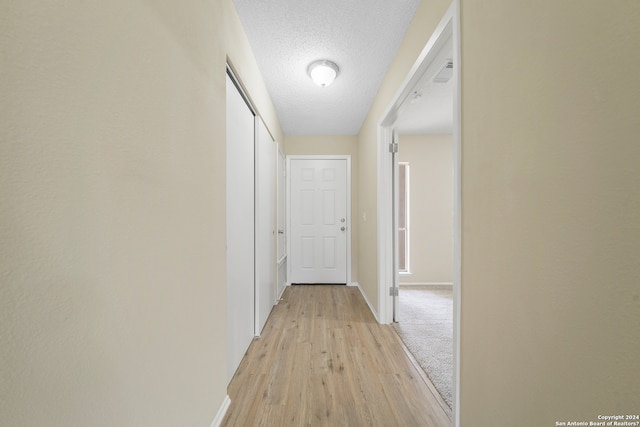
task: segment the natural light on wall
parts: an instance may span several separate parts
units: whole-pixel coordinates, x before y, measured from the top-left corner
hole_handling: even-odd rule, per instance
[[[321,87],[325,87],[331,84],[337,76],[339,71],[338,66],[334,63],[330,61],[326,60],[319,60],[310,64],[308,68],[308,73],[311,78],[315,84]]]
[[[408,162],[399,162],[398,167],[398,201],[399,205],[398,220],[398,272],[410,274],[409,238],[409,210],[410,206],[409,191],[409,175],[410,171]]]

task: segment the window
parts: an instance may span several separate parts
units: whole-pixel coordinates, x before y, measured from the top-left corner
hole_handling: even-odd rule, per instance
[[[398,200],[399,204],[398,209],[398,269],[400,273],[410,273],[409,232],[409,186],[410,170],[408,162],[399,162],[398,167]]]

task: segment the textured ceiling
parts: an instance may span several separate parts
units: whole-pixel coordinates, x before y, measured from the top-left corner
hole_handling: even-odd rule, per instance
[[[417,8],[420,0],[234,0],[237,10],[284,130],[285,134],[357,134]],[[315,85],[307,75],[308,64],[319,59],[328,59],[340,66],[340,73],[332,85],[322,89]]]

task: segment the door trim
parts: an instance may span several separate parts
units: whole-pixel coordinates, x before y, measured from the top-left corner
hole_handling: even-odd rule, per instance
[[[391,323],[393,314],[393,299],[389,294],[388,288],[393,281],[393,252],[390,247],[394,243],[392,222],[393,194],[391,186],[392,162],[388,146],[392,139],[394,127],[401,107],[422,75],[431,64],[443,41],[450,36],[452,37],[454,66],[453,83],[453,110],[454,122],[453,126],[454,174],[454,222],[453,239],[454,255],[453,288],[453,404],[452,413],[454,427],[460,427],[460,315],[462,282],[461,263],[462,250],[461,203],[462,180],[461,169],[461,65],[460,42],[460,0],[452,0],[451,4],[431,36],[414,64],[378,122],[378,154],[377,158],[378,186],[377,208],[378,214],[377,230],[378,244],[378,279],[379,319],[380,323]]]
[[[351,249],[352,245],[351,220],[351,155],[286,155],[286,235],[291,237],[291,208],[290,204],[291,186],[291,160],[346,160],[346,192],[347,202],[346,225],[347,229],[346,248],[346,285],[352,285],[352,258]],[[287,285],[291,284],[289,278],[292,264],[288,255],[287,266]],[[291,239],[287,237],[286,244],[286,251],[287,255],[291,254],[291,249],[290,247]]]

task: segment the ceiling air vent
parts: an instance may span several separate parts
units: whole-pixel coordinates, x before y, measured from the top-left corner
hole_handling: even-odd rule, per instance
[[[449,59],[446,64],[444,66],[434,77],[432,81],[436,83],[444,83],[448,82],[451,78],[453,74],[453,62]]]

